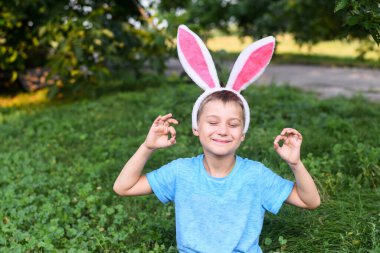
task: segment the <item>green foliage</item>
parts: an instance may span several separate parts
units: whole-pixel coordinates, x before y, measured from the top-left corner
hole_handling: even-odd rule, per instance
[[[33,0],[31,1],[0,1],[0,72],[4,72],[0,76],[3,80],[10,79],[12,82],[16,80],[19,72],[24,70],[26,65],[33,67],[33,66],[37,66],[45,61],[41,60],[46,56],[47,51],[40,47],[40,39],[36,31],[35,27],[43,24],[47,19],[47,10],[52,7],[55,1],[48,1]],[[7,76],[6,73],[12,73]]]
[[[199,88],[176,82],[166,86],[139,91],[104,96],[95,101],[85,100],[63,104],[53,103],[46,106],[0,108],[0,167],[2,174],[0,181],[1,204],[0,209],[0,252],[31,252],[52,251],[85,252],[175,252],[175,225],[173,204],[163,205],[153,196],[122,198],[112,192],[113,183],[125,162],[143,141],[151,123],[158,114],[172,112],[180,122],[177,128],[177,143],[174,147],[158,151],[147,164],[146,171],[150,171],[176,158],[198,155],[201,151],[198,141],[191,133],[191,107],[200,93]],[[273,139],[283,127],[294,127],[300,130],[304,137],[302,152],[303,160],[315,179],[322,196],[322,206],[313,212],[286,206],[278,216],[267,215],[260,243],[265,252],[371,252],[380,249],[380,221],[378,201],[380,194],[378,169],[380,153],[376,136],[380,136],[380,105],[370,103],[359,97],[353,99],[337,98],[320,101],[312,94],[286,87],[269,86],[246,90],[244,95],[252,108],[252,125],[239,151],[239,155],[263,162],[277,172],[289,178],[293,178],[289,169],[274,152],[272,146]]]
[[[50,91],[50,97],[66,95],[73,96],[83,96],[83,94],[91,94],[105,76],[119,69],[133,70],[137,75],[141,75],[144,69],[151,69],[162,73],[164,67],[163,63],[168,56],[171,48],[167,44],[168,37],[162,29],[157,28],[152,21],[154,17],[144,18],[140,12],[143,8],[137,4],[137,1],[120,1],[116,0],[102,1],[71,1],[67,0],[57,1],[42,0],[26,1],[0,1],[0,72],[5,73],[0,75],[0,81],[15,82],[22,71],[33,68],[49,66],[51,77],[58,79]]]
[[[227,31],[227,27],[229,22],[230,17],[228,11],[229,4],[228,1],[214,0],[190,1],[177,1],[163,0],[157,7],[159,11],[159,17],[163,19],[167,19],[169,24],[168,31],[174,38],[176,35],[178,25],[183,24],[188,25],[191,29],[199,34],[204,40],[210,35],[210,31],[214,28],[226,28],[223,30]]]
[[[349,33],[357,36],[364,37],[369,34],[371,35],[375,42],[379,45],[380,43],[380,6],[378,0],[367,0],[363,1],[347,0],[336,0],[335,13],[344,13],[344,24],[348,32]]]
[[[295,0],[277,0],[273,1],[265,0],[253,1],[249,0],[233,1],[211,0],[200,0],[196,1],[161,1],[159,7],[164,17],[169,13],[177,13],[176,15],[181,21],[192,25],[196,28],[198,33],[207,36],[212,28],[218,28],[228,33],[231,24],[236,25],[239,34],[258,37],[282,33],[292,33],[299,44],[314,44],[321,41],[347,38],[348,36],[353,38],[366,39],[370,34],[379,44],[380,14],[380,8],[376,0],[357,1],[353,0],[337,0],[336,2],[328,0],[305,0],[301,1]]]

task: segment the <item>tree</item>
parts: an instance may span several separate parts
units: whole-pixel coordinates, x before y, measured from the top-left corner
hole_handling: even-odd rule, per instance
[[[337,0],[336,2],[328,0],[242,0],[238,1],[230,0],[209,0],[187,1],[176,1],[162,0],[159,7],[165,18],[168,12],[177,13],[177,20],[190,24],[198,28],[198,32],[207,34],[210,29],[217,28],[227,31],[231,24],[237,24],[239,35],[247,35],[257,37],[262,37],[269,34],[292,33],[299,44],[307,43],[313,44],[322,41],[347,38],[347,37],[363,39],[371,35],[378,44],[380,17],[380,7],[377,0],[365,0],[361,1],[349,0]]]
[[[344,13],[344,24],[346,33],[355,36],[362,37],[366,37],[369,33],[378,45],[380,44],[380,5],[379,1],[373,0],[364,0],[360,1],[348,0],[338,0],[336,2],[335,13]]]
[[[77,94],[88,93],[109,70],[120,66],[131,69],[138,74],[145,65],[162,72],[165,57],[168,57],[168,51],[165,44],[167,35],[142,16],[141,10],[142,6],[136,1],[106,0],[63,0],[59,1],[43,0],[20,1],[16,0],[0,0],[0,72],[5,74],[0,78],[9,82],[15,82],[20,73],[28,69],[40,66],[48,66],[50,70],[50,76],[55,78],[55,84],[50,90],[50,95],[55,96],[63,92]]]
[[[32,66],[43,63],[43,58],[45,58],[47,52],[40,45],[37,32],[35,28],[43,24],[47,19],[46,11],[53,8],[53,1],[49,1],[41,2],[36,0],[22,2],[18,1],[0,1],[0,73],[2,73],[0,80],[4,82],[8,79],[12,82],[16,80],[19,72],[25,69],[25,65]]]
[[[335,39],[340,39],[344,36],[341,32],[341,19],[340,15],[334,15],[334,4],[327,0],[303,0],[305,1],[296,0],[292,1],[288,0],[262,1],[260,7],[253,19],[248,19],[247,16],[249,13],[243,11],[240,15],[236,15],[237,21],[244,35],[253,34],[260,37],[270,34],[291,33],[299,44],[306,43],[312,44],[321,41]],[[233,6],[232,13],[236,13],[237,6]],[[243,9],[244,11],[250,7]]]

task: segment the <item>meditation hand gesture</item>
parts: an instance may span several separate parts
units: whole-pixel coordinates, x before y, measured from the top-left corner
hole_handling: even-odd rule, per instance
[[[174,128],[171,124],[178,124],[178,121],[173,118],[171,113],[163,116],[158,116],[153,123],[150,129],[144,144],[148,149],[154,150],[160,148],[168,147],[174,145],[176,142],[176,132]],[[170,133],[170,138],[168,137]]]
[[[302,136],[297,130],[290,128],[284,128],[281,133],[281,134],[276,137],[274,141],[274,148],[279,155],[283,159],[291,166],[295,166],[299,164],[300,162],[300,150],[302,142]],[[284,145],[280,146],[279,141],[283,140],[283,144]]]

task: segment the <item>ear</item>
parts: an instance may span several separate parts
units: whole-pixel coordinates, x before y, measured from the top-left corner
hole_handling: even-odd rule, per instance
[[[242,134],[241,139],[240,137],[241,142],[245,140],[245,134]]]
[[[247,87],[253,82],[260,77],[269,63],[272,57],[274,51],[275,43],[275,38],[271,36],[262,39],[252,44],[245,49],[239,56],[234,65],[232,70],[228,81],[226,87],[234,90],[238,92],[242,91]]]
[[[197,129],[193,128],[192,130],[194,135],[197,136],[199,136],[199,131]]]
[[[206,90],[211,88],[220,87],[219,81],[214,63],[210,54],[210,53],[200,38],[188,28],[184,25],[180,25],[178,29],[177,40],[177,48],[179,59],[185,71],[196,84],[204,90]]]

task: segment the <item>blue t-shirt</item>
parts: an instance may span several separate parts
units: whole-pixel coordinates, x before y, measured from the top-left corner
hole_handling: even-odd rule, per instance
[[[263,222],[265,211],[276,214],[292,190],[294,184],[272,172],[261,163],[236,156],[236,162],[232,171],[225,178],[213,178],[206,171],[203,164],[203,155],[191,158],[183,158],[175,160],[157,170],[148,173],[147,178],[153,191],[160,201],[164,203],[171,201],[175,202],[176,233],[177,247],[180,252],[197,252],[208,253],[215,252],[219,253],[228,252],[262,252],[258,244]]]

